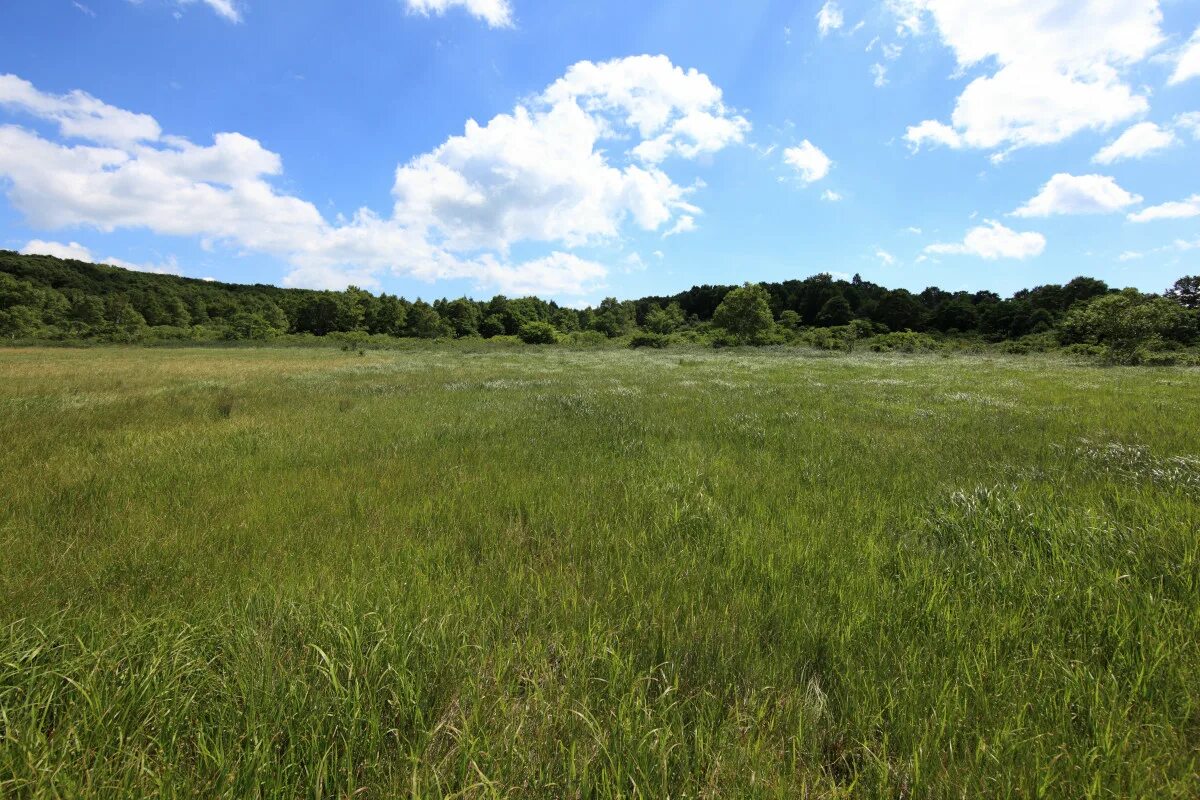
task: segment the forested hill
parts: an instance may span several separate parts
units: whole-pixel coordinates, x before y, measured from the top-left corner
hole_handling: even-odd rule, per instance
[[[621,302],[609,297],[594,308],[574,310],[535,298],[512,299],[412,301],[386,294],[375,295],[354,287],[334,292],[222,283],[142,272],[52,257],[0,251],[0,336],[10,339],[96,339],[101,341],[263,339],[289,334],[356,333],[420,338],[520,335],[528,341],[587,331],[613,338],[639,332],[659,336],[740,333],[748,340],[769,341],[772,335],[854,326],[870,334],[907,331],[972,336],[989,341],[1002,341],[1060,329],[1068,311],[1117,292],[1098,279],[1079,277],[1066,284],[1038,286],[1004,299],[992,292],[954,293],[931,287],[918,294],[901,289],[892,290],[860,279],[838,280],[827,274],[753,287],[754,297],[722,316],[721,305],[727,298],[741,299],[732,286],[697,286],[675,295]],[[1195,309],[1198,278],[1184,278],[1169,292],[1171,308]],[[1187,341],[1194,326],[1194,312],[1171,318],[1168,336]],[[1125,306],[1165,299],[1127,291]],[[728,322],[736,314],[755,316],[762,318]]]

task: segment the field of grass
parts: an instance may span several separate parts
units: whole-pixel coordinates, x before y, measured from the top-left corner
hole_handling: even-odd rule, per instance
[[[1200,782],[1200,370],[1099,368],[1045,358],[819,356],[785,352],[457,351],[352,354],[329,350],[0,350],[0,797],[939,797],[1198,797]]]

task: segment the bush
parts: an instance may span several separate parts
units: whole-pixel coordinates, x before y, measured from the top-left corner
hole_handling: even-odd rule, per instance
[[[559,340],[559,335],[556,329],[549,322],[531,321],[521,325],[518,334],[519,338],[526,344],[557,344]]]
[[[567,344],[574,347],[600,347],[608,344],[609,338],[603,333],[593,330],[582,330],[570,333],[566,338]]]
[[[629,344],[629,348],[641,348],[646,347],[664,349],[669,343],[669,337],[661,334],[650,332],[636,334],[632,337]]]
[[[930,352],[939,350],[939,343],[931,337],[925,334],[910,332],[895,332],[872,337],[867,343],[868,348],[874,352],[901,352],[905,353]]]
[[[1107,348],[1105,358],[1113,363],[1126,364],[1143,363],[1145,353],[1160,351],[1170,342],[1185,344],[1195,340],[1197,333],[1196,315],[1182,306],[1163,297],[1142,294],[1133,288],[1096,298],[1084,305],[1076,305],[1067,314],[1060,328],[1063,342],[1101,345]]]

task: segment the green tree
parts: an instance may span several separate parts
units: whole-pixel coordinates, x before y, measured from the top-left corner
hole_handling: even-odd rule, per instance
[[[713,317],[713,323],[743,341],[752,341],[770,330],[773,325],[773,318],[770,310],[768,293],[762,285],[747,282],[742,286],[729,291],[716,310]]]
[[[619,301],[615,298],[611,297],[604,299],[596,310],[592,320],[592,328],[601,332],[610,338],[614,338],[624,335],[633,327],[635,316],[634,308],[632,303]]]
[[[480,333],[484,338],[489,339],[498,336],[502,336],[506,334],[506,329],[504,317],[498,314],[489,314],[480,324]]]
[[[392,295],[382,294],[372,308],[369,317],[364,320],[369,333],[376,334],[384,334],[392,336],[403,336],[407,327],[407,317],[408,305],[402,299]]]
[[[1166,293],[1167,297],[1185,307],[1193,310],[1200,309],[1200,275],[1180,278]]]
[[[578,312],[569,308],[559,308],[552,314],[552,323],[561,333],[569,333],[580,330],[580,321]]]
[[[518,334],[521,340],[527,344],[554,344],[558,342],[558,334],[554,326],[547,322],[537,321],[531,321],[523,324],[520,329]]]
[[[1163,297],[1143,294],[1131,288],[1116,293],[1098,297],[1085,304],[1075,306],[1068,312],[1061,325],[1061,337],[1065,343],[1082,342],[1102,345],[1108,349],[1110,358],[1118,363],[1135,363],[1140,360],[1142,351],[1160,348],[1166,342],[1189,343],[1197,336],[1197,316],[1177,303]]]
[[[297,333],[310,333],[321,336],[334,332],[348,332],[358,329],[363,321],[364,310],[353,298],[344,293],[321,292],[307,296],[298,309],[296,324]]]
[[[273,338],[278,332],[263,314],[241,311],[233,317],[225,331],[224,338],[231,340],[267,340]]]
[[[684,321],[684,314],[678,302],[672,302],[665,308],[656,305],[647,312],[645,316],[644,326],[647,330],[659,334],[670,334],[683,325]]]
[[[957,296],[941,304],[934,313],[932,320],[934,327],[944,332],[954,331],[963,332],[973,331],[977,329],[979,324],[979,315],[975,307],[967,296]]]
[[[479,334],[479,326],[482,320],[482,313],[478,304],[464,297],[447,303],[443,313],[446,320],[452,328],[456,337],[473,336]]]
[[[919,330],[924,327],[924,309],[921,303],[909,292],[903,289],[888,292],[876,306],[874,319],[888,327],[890,331]]]
[[[414,337],[430,339],[451,335],[452,330],[432,306],[418,298],[408,311],[407,318],[409,335]]]
[[[838,293],[829,298],[824,304],[817,315],[816,324],[823,327],[833,327],[847,325],[853,318],[853,313],[850,304],[843,294]]]

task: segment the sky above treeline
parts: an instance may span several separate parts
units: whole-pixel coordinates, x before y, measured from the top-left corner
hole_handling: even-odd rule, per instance
[[[10,0],[0,5],[0,247],[225,281],[340,289],[350,284],[413,297],[535,295],[573,305],[679,291],[692,285],[853,274],[892,287],[1011,291],[1084,274],[1157,292],[1182,275],[1200,273],[1200,4],[1190,0],[726,0],[565,2],[545,0]]]

